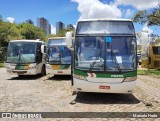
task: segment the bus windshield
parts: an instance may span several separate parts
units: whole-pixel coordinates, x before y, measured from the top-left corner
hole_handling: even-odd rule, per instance
[[[133,37],[117,37],[113,36],[115,37],[106,37],[106,55],[105,53],[106,57],[106,70],[115,70],[119,69],[120,71],[123,70],[132,70],[136,69],[136,39]]]
[[[7,61],[9,63],[31,63],[35,62],[35,49],[36,43],[30,42],[10,42],[9,46],[8,46]]]
[[[136,69],[136,60],[135,62],[136,56],[136,41],[135,37],[128,37],[104,36],[99,36],[93,37],[95,36],[91,37],[76,37],[75,50],[75,68],[84,70],[103,71],[130,71]]]
[[[54,64],[71,64],[71,51],[65,46],[51,46],[49,47],[48,48],[48,62]]]
[[[79,22],[77,27],[77,31],[76,33],[77,35],[84,34],[127,34],[134,35],[135,33],[133,25],[134,24],[130,21],[81,21],[83,22]]]

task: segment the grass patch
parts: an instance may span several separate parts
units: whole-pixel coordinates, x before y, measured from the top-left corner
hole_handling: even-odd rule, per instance
[[[138,75],[151,75],[155,77],[160,77],[160,70],[152,69],[148,69],[150,70],[138,70]]]
[[[0,68],[5,66],[5,63],[0,63]]]

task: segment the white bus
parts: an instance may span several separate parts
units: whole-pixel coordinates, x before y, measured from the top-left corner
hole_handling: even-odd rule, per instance
[[[53,37],[55,38],[51,38],[48,40],[47,47],[47,61],[46,68],[47,74],[56,75],[71,75],[71,50],[69,50],[66,46],[65,37]]]
[[[72,82],[74,91],[79,92],[91,92],[112,93],[125,93],[129,94],[133,92],[136,84],[137,74],[137,51],[136,36],[134,27],[132,21],[128,19],[88,19],[84,20],[79,20],[77,24],[75,36],[74,48],[73,71],[73,78]],[[71,45],[67,38],[67,45],[69,46]]]
[[[7,58],[6,63],[6,69],[9,74],[17,74],[18,76],[29,75],[35,75],[39,74],[42,76],[44,76],[46,74],[45,59],[46,56],[45,51],[45,43],[39,40],[11,40],[8,46]]]

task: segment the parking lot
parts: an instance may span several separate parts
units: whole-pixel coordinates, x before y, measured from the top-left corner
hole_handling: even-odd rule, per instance
[[[145,76],[139,75],[137,81],[137,85],[135,91],[133,95],[117,94],[111,94],[89,93],[79,93],[76,95],[72,95],[71,78],[70,76],[56,76],[48,75],[44,77],[32,76],[27,76],[23,78],[19,78],[18,76],[14,75],[7,75],[5,68],[0,68],[0,74],[1,72],[0,79],[0,112],[160,112],[160,79],[149,76]],[[62,120],[61,118],[56,120]],[[78,118],[73,120],[79,120]],[[149,120],[154,120],[152,119],[146,119]],[[49,120],[48,118],[44,120]],[[101,119],[96,119],[99,120]],[[116,119],[111,119],[114,120]]]

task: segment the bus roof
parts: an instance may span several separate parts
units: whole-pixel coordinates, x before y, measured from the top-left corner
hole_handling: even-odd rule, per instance
[[[105,18],[98,18],[96,19],[82,19],[78,20],[78,22],[85,21],[128,21],[132,22],[132,20],[130,19],[119,19]]]
[[[66,39],[65,41],[66,37],[52,37],[54,38],[49,38],[48,43],[47,45],[50,46],[66,46],[66,41],[65,43]]]
[[[61,39],[66,39],[66,37],[51,37],[53,38],[49,38],[49,40],[53,40],[56,39],[54,40]]]
[[[12,40],[9,42],[37,42],[44,43],[44,42],[39,40],[39,39],[35,40]]]
[[[66,37],[53,37],[51,38],[47,39],[49,40],[65,40],[66,42]],[[74,37],[70,38],[73,39],[74,39]]]

